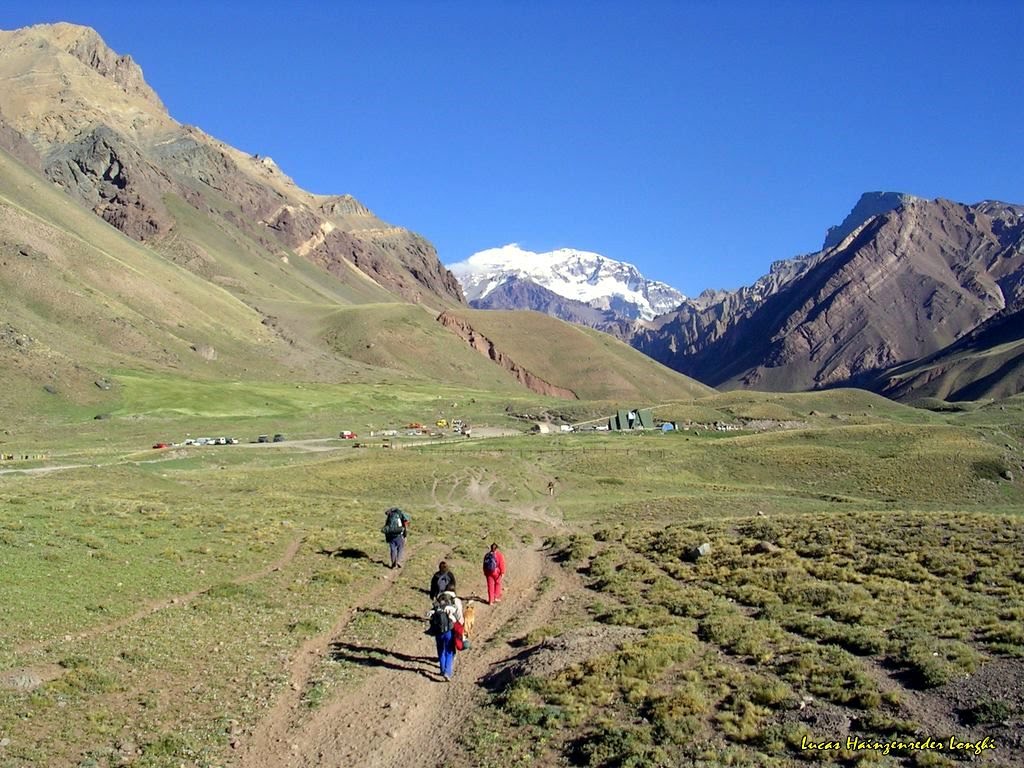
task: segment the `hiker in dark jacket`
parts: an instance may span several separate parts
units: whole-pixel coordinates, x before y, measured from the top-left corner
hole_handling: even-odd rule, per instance
[[[389,547],[391,569],[402,567],[405,540],[407,536],[410,517],[402,510],[396,507],[392,507],[385,511],[385,524],[382,530]]]
[[[438,571],[432,576],[429,593],[431,601],[435,601],[442,592],[448,591],[455,592],[456,586],[456,582],[454,574],[450,571],[448,565],[445,561],[441,561],[438,567]]]

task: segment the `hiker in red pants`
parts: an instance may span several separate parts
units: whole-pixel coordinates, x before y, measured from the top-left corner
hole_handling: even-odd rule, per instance
[[[493,604],[501,599],[502,591],[502,580],[505,573],[505,560],[496,543],[491,543],[489,551],[485,554],[483,562],[483,570],[487,584],[488,598],[488,603]]]

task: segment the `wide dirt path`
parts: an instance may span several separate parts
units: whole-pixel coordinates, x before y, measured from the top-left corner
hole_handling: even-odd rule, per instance
[[[445,683],[438,672],[433,638],[424,635],[424,616],[394,616],[404,621],[392,638],[366,646],[344,640],[344,629],[359,610],[378,610],[390,590],[419,588],[401,578],[402,572],[391,572],[368,593],[357,610],[341,618],[328,634],[311,640],[296,653],[290,666],[291,686],[280,695],[254,733],[240,742],[237,759],[230,764],[239,768],[349,768],[354,765],[382,768],[393,766],[440,766],[450,761],[451,738],[439,740],[437,734],[456,734],[486,695],[482,680],[499,663],[516,653],[503,638],[510,634],[521,635],[549,623],[561,597],[579,588],[574,577],[552,560],[538,545],[505,552],[513,566],[504,600],[493,606],[476,602],[476,623],[472,649],[457,655],[454,679]],[[325,654],[360,665],[364,674],[317,708],[310,710],[301,702],[301,694],[317,662]],[[426,597],[421,595],[424,611],[428,608]]]
[[[381,766],[431,766],[444,764],[444,744],[437,741],[437,733],[457,733],[484,695],[480,679],[512,653],[507,643],[493,638],[507,627],[520,634],[548,623],[558,598],[569,588],[570,577],[540,549],[530,548],[506,552],[516,569],[505,599],[493,606],[476,602],[476,626],[472,649],[458,654],[454,681],[446,684],[438,674],[433,638],[423,635],[424,620],[402,622],[403,629],[385,646],[364,647],[333,639],[323,648],[323,639],[311,640],[294,658],[291,690],[285,692],[242,749],[236,764],[240,768]],[[299,700],[306,678],[322,651],[369,667],[371,673],[317,710],[308,711]],[[367,604],[378,604],[388,589],[397,587],[391,574],[368,595]],[[335,639],[343,631],[351,616],[347,616],[331,630]]]

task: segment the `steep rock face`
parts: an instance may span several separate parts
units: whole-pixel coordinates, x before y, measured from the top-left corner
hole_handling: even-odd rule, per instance
[[[64,44],[65,50],[88,67],[122,87],[127,94],[149,101],[163,109],[163,104],[157,95],[145,81],[142,70],[134,61],[130,55],[119,56],[110,49],[95,30],[88,28],[75,29],[74,25],[55,25],[60,28],[56,39]]]
[[[352,236],[362,242],[368,253],[375,254],[371,260],[372,268],[359,267],[372,276],[377,276],[382,284],[393,288],[410,301],[423,302],[425,287],[431,292],[460,304],[465,302],[461,287],[456,277],[442,265],[433,246],[424,238],[405,229],[395,227],[386,229],[354,230]],[[406,274],[413,277],[412,283],[407,280]],[[389,262],[391,266],[383,266]]]
[[[571,390],[547,382],[525,369],[496,347],[492,341],[474,329],[467,321],[448,312],[443,312],[436,318],[440,324],[460,337],[472,348],[511,374],[522,384],[532,391],[542,395],[568,399],[577,399],[576,394]]]
[[[906,199],[900,207],[870,219],[833,248],[781,265],[751,288],[689,303],[684,309],[639,332],[631,343],[665,364],[711,385],[789,391],[862,383],[882,370],[938,352],[998,312],[1019,305],[1024,274],[1024,255],[1021,248],[1023,208],[994,202],[969,206],[942,200]]]
[[[44,170],[48,177],[122,232],[138,240],[146,240],[171,229],[171,219],[161,200],[161,191],[170,185],[143,157],[139,151],[106,126],[99,126],[77,141],[57,148],[49,154]]]
[[[42,161],[39,154],[31,144],[19,131],[4,120],[0,114],[0,147],[26,166],[42,173]]]
[[[874,216],[894,210],[899,207],[905,202],[917,199],[912,196],[901,193],[891,192],[871,192],[863,194],[854,207],[841,224],[828,228],[822,249],[826,250],[838,245],[848,236]]]
[[[286,248],[323,266],[343,258],[405,300],[440,305],[465,303],[458,282],[440,263],[431,244],[407,230],[384,223],[351,196],[315,196],[299,188],[267,157],[243,153],[190,126],[182,126],[172,119],[134,61],[109,49],[94,30],[67,23],[0,32],[0,110],[12,131],[33,146],[48,177],[125,234],[156,245],[169,241],[176,253],[190,249],[175,236],[176,222],[163,202],[170,196],[185,200],[203,216],[228,223],[275,255]],[[351,271],[333,270],[342,280],[352,280]]]

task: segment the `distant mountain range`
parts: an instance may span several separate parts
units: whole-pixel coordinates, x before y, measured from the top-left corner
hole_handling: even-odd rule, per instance
[[[756,283],[733,291],[707,291],[693,299],[644,276],[629,264],[572,248],[537,254],[513,245],[483,251],[447,270],[424,237],[384,222],[351,195],[316,196],[301,189],[266,156],[241,151],[172,119],[134,61],[111,51],[93,30],[67,23],[0,32],[0,372],[5,382],[0,401],[6,413],[31,413],[56,395],[78,405],[115,398],[113,370],[144,370],[170,376],[382,381],[394,376],[564,397],[671,398],[707,392],[706,386],[786,391],[858,386],[904,400],[998,397],[1024,391],[1024,206],[988,201],[971,205],[889,192],[869,193],[827,234],[821,251],[775,262]],[[470,310],[474,308],[527,309],[605,331],[636,347],[535,314]]]
[[[989,201],[973,205],[872,192],[856,217],[832,232],[821,252],[774,264],[770,272],[752,286],[735,291],[703,295],[644,327],[636,326],[629,340],[634,346],[671,367],[717,387],[791,391],[858,385],[906,399],[924,395],[946,398],[1001,396],[1021,391],[1024,326],[1013,321],[1024,306],[1024,207]],[[1007,359],[995,371],[966,359],[995,354]],[[984,371],[985,385],[978,385],[965,370]],[[963,371],[956,377],[943,375],[950,365]],[[928,370],[912,376],[928,360]]]
[[[10,422],[64,406],[116,409],[119,375],[133,372],[175,380],[361,382],[403,381],[569,398],[679,399],[711,391],[622,343],[543,316],[517,314],[485,332],[475,327],[482,314],[468,309],[459,284],[423,237],[382,220],[351,195],[315,195],[300,188],[266,155],[241,151],[172,118],[132,57],[116,54],[91,28],[63,23],[0,32],[0,372],[0,408]],[[535,350],[537,336],[545,338],[545,355]]]
[[[664,364],[713,387],[795,391],[854,385],[902,399],[998,397],[1024,391],[1024,238],[1024,207],[992,201],[970,205],[891,192],[865,193],[842,223],[829,229],[821,251],[772,263],[768,273],[751,285],[732,291],[707,291],[690,300],[664,284],[650,284],[631,266],[566,249],[546,254],[531,254],[513,246],[485,251],[450,269],[463,281],[467,298],[475,307],[532,309],[613,333]]]
[[[635,266],[594,253],[566,248],[540,253],[529,251],[515,244],[477,252],[467,259],[448,267],[461,283],[466,299],[475,308],[506,309],[532,309],[596,327],[621,320],[650,319],[675,309],[685,300],[685,296],[671,286],[645,278]]]

